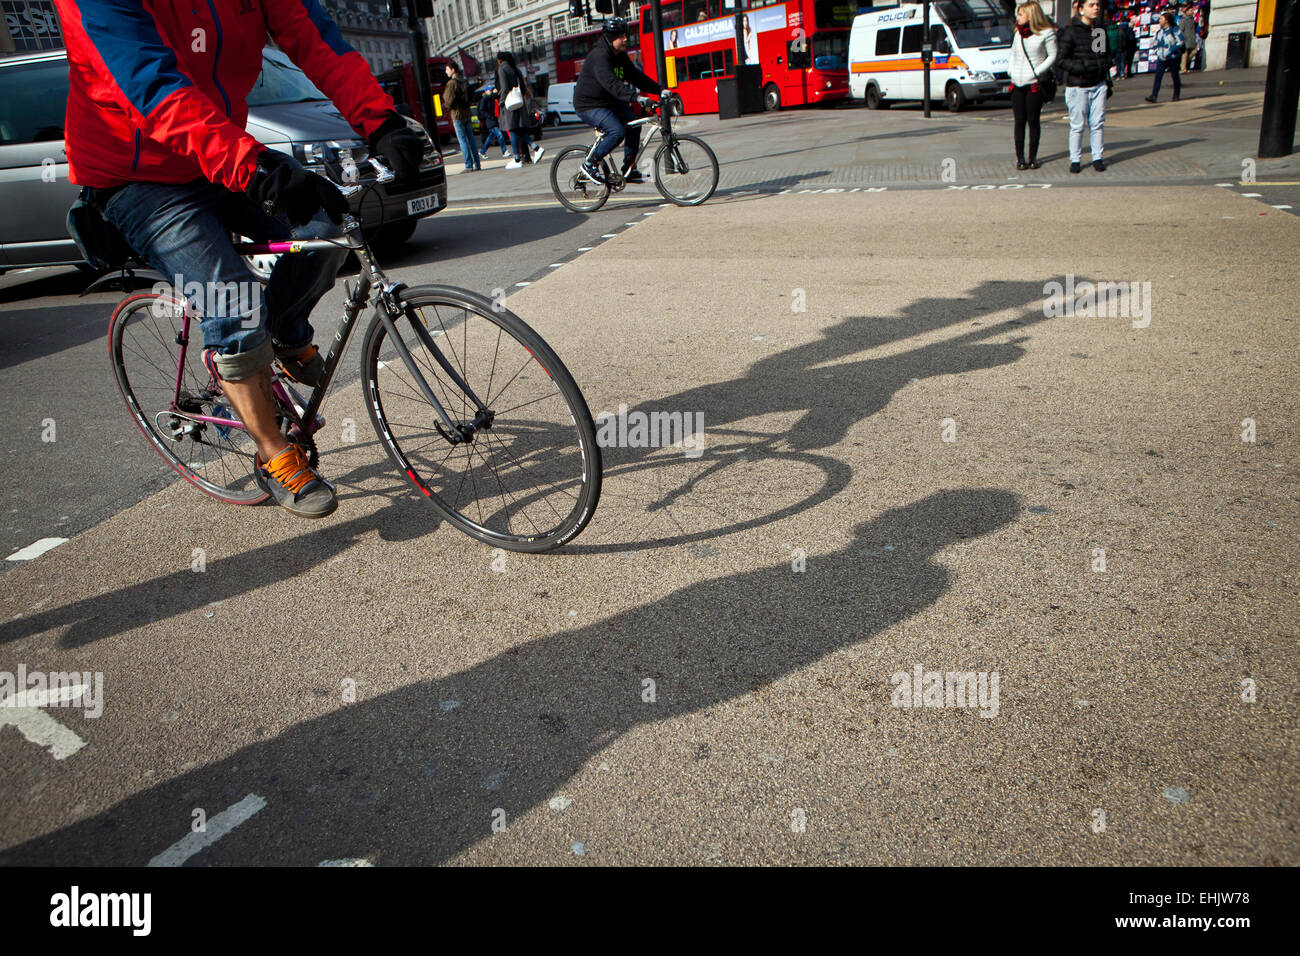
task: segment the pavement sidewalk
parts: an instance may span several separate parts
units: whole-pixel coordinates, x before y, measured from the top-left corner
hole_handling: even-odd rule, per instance
[[[944,188],[951,184],[1041,183],[1077,186],[1192,184],[1240,181],[1248,169],[1257,179],[1300,180],[1300,156],[1257,160],[1264,69],[1191,73],[1185,77],[1182,100],[1172,104],[1168,80],[1159,105],[1142,102],[1151,89],[1150,75],[1118,82],[1106,114],[1108,173],[1068,174],[1068,122],[1062,93],[1043,115],[1042,169],[1029,174],[1015,171],[1011,111],[1005,103],[990,102],[953,115],[938,105],[926,120],[918,104],[900,104],[879,112],[854,104],[835,109],[798,109],[722,121],[711,115],[685,116],[675,128],[703,137],[719,156],[721,192],[835,187]],[[448,152],[451,202],[549,194],[549,156],[539,167],[521,170],[487,171],[462,178],[458,156]],[[545,145],[552,157],[567,145],[591,142],[587,128],[571,125],[546,132]],[[642,168],[650,172],[653,151],[642,158]]]
[[[707,450],[608,448],[605,493],[591,526],[561,554],[507,557],[501,574],[490,550],[439,524],[373,442],[356,388],[329,401],[322,465],[343,491],[337,515],[309,526],[270,508],[230,509],[177,484],[0,579],[0,668],[103,670],[108,704],[99,720],[57,714],[88,746],[57,763],[11,730],[0,735],[0,863],[144,862],[187,833],[192,806],[219,808],[256,793],[266,807],[197,859],[210,864],[364,858],[376,863],[1019,863],[1296,865],[1296,705],[1297,347],[1292,281],[1277,250],[1296,249],[1300,222],[1225,189],[1116,187],[1102,203],[1089,190],[757,196],[642,211],[620,235],[512,296],[508,304],[557,348],[596,412],[630,408],[704,413]],[[1000,695],[985,708],[895,706],[914,668],[996,679]],[[1049,281],[1139,283],[1119,315],[1044,315]],[[361,441],[343,444],[333,424],[352,418]],[[190,572],[192,548],[208,549],[206,573]],[[343,680],[356,681],[356,702],[339,700]]]

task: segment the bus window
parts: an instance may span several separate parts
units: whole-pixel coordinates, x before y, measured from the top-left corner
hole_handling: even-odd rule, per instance
[[[705,53],[690,56],[685,58],[685,79],[692,80],[712,77],[711,54]],[[679,72],[679,80],[682,77]]]
[[[712,55],[713,67],[713,72],[715,77],[722,76],[730,76],[734,75],[734,51],[729,49],[721,51],[714,51]]]
[[[923,25],[913,25],[903,28],[900,52],[904,54],[921,52],[923,33]]]
[[[689,24],[703,20],[708,19],[707,0],[685,0],[684,6],[685,12],[685,22]]]
[[[875,52],[876,56],[885,55],[893,55],[899,53],[900,37],[900,28],[878,30],[876,41]]]
[[[682,26],[683,11],[681,3],[664,4],[662,6],[662,25],[665,30]]]
[[[815,33],[810,42],[813,68],[821,70],[839,71],[848,69],[848,34],[843,31]],[[908,53],[908,31],[915,29],[915,48],[912,52],[920,52],[921,27],[906,27],[903,34],[903,52]]]
[[[804,69],[812,66],[811,55],[807,41],[802,39],[788,41],[787,48],[787,61],[789,69]]]

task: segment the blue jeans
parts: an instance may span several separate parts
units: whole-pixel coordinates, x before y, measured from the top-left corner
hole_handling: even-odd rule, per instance
[[[453,126],[462,151],[466,169],[481,169],[477,148],[477,140],[472,128],[472,123],[470,119],[453,120]]]
[[[1081,163],[1082,151],[1082,131],[1086,124],[1090,129],[1090,150],[1093,163],[1103,158],[1104,142],[1103,134],[1107,93],[1107,87],[1104,81],[1090,88],[1065,87],[1065,100],[1070,119],[1069,150],[1071,163]]]
[[[1181,91],[1181,83],[1179,67],[1179,58],[1175,56],[1165,60],[1157,60],[1151,97],[1155,100],[1158,96],[1163,76],[1166,71],[1171,73],[1174,90],[1173,97],[1180,97]]]
[[[641,127],[629,127],[625,125],[634,118],[630,106],[622,103],[617,110],[603,107],[599,107],[578,112],[579,118],[588,125],[601,130],[605,135],[590,156],[590,160],[595,166],[625,140],[623,165],[625,168],[631,165],[639,147]]]
[[[221,290],[215,309],[210,295],[199,314],[205,349],[217,349],[216,366],[221,377],[235,382],[258,373],[277,356],[288,357],[298,354],[314,340],[309,315],[320,298],[331,288],[348,251],[342,249],[282,255],[275,264],[264,292],[231,241],[232,232],[256,241],[340,237],[343,231],[320,212],[305,226],[291,227],[286,221],[269,216],[250,198],[201,179],[187,184],[132,183],[113,193],[103,211],[137,255],[173,283],[179,277],[184,286]]]
[[[501,147],[503,157],[507,155],[508,151],[506,138],[501,129],[497,126],[492,126],[485,137],[482,149],[482,153],[486,154],[493,143],[497,143]]]
[[[530,155],[532,143],[531,138],[527,130],[522,128],[509,131],[510,139],[512,144],[514,160],[520,161],[524,158]]]

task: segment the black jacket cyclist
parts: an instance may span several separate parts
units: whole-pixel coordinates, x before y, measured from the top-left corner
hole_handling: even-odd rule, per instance
[[[639,93],[659,94],[658,84],[634,65],[626,52],[628,26],[625,20],[614,18],[605,21],[601,36],[585,60],[574,90],[574,109],[582,121],[602,131],[605,135],[583,166],[584,173],[595,182],[604,183],[604,177],[600,170],[601,162],[620,142],[624,143],[623,175],[628,182],[642,182],[644,177],[632,167],[640,142],[640,128],[626,125],[633,117],[630,105]]]

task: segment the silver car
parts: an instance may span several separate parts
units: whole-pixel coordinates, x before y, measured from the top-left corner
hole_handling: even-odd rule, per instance
[[[68,69],[64,50],[0,58],[0,272],[17,267],[85,264],[66,230],[66,215],[80,189],[69,182],[63,130],[68,90]],[[309,168],[330,168],[336,180],[340,174],[338,150],[350,148],[363,171],[367,146],[332,104],[280,50],[264,49],[262,75],[249,97],[248,133],[267,146],[292,155]],[[447,186],[441,157],[423,128],[415,120],[407,120],[426,143],[417,187],[394,192],[382,185],[358,194],[352,205],[374,240],[389,246],[409,240],[419,220],[446,207]],[[254,270],[265,274],[270,262],[253,261]],[[358,182],[373,182],[373,177],[362,174]]]

